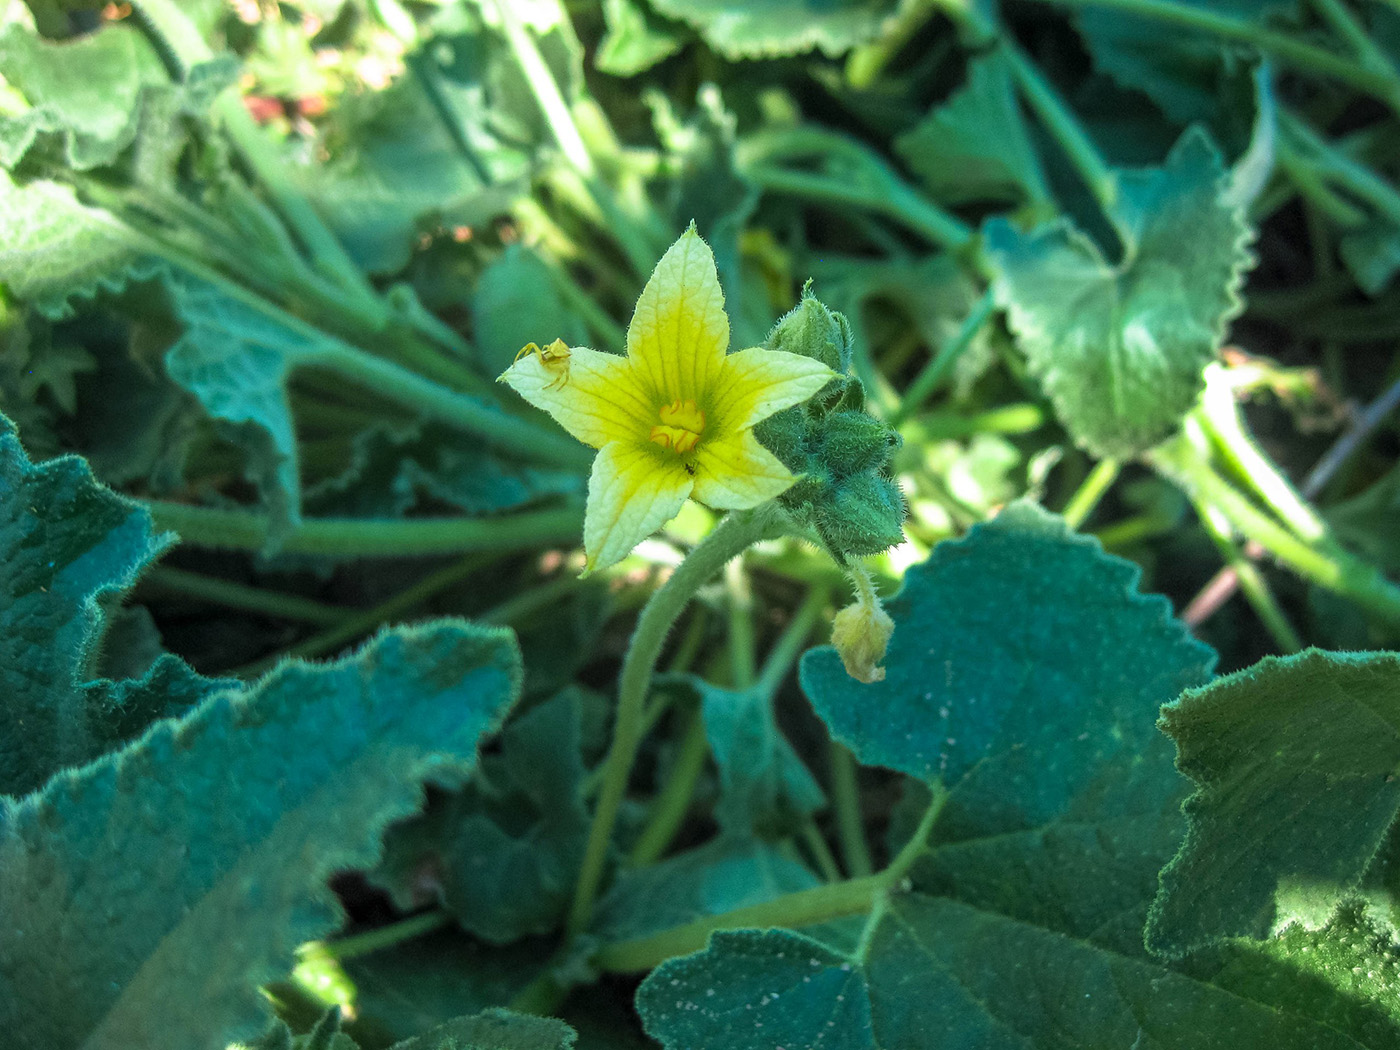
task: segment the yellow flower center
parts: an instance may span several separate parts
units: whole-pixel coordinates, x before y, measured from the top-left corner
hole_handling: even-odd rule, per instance
[[[688,453],[696,446],[705,426],[705,416],[693,400],[677,400],[659,409],[660,424],[652,427],[649,436],[650,441],[678,454]]]

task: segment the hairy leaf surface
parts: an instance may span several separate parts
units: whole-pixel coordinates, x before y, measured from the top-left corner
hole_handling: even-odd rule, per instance
[[[1118,202],[1111,217],[1124,249],[1121,261],[1111,262],[1097,245],[1064,218],[1025,234],[998,218],[986,226],[987,252],[996,272],[993,288],[1034,374],[1040,378],[1061,419],[1079,444],[1102,456],[1128,457],[1166,438],[1193,405],[1203,385],[1203,368],[1217,355],[1227,321],[1241,308],[1237,288],[1252,257],[1245,247],[1250,235],[1239,206],[1225,199],[1226,174],[1217,152],[1204,135],[1194,129],[1182,138],[1162,168],[1118,173]]]
[[[291,967],[295,945],[334,929],[341,911],[324,884],[331,872],[374,862],[383,826],[417,806],[423,779],[453,784],[471,770],[480,736],[498,723],[519,689],[519,657],[508,632],[446,621],[382,634],[353,658],[322,667],[286,663],[243,693],[219,693],[182,720],[160,723],[124,751],[56,779],[45,790],[0,809],[0,994],[0,1023],[16,1050],[202,1050],[258,1034],[268,1018],[257,986]]]

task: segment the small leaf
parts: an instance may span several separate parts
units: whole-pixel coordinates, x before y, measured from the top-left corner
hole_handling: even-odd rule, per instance
[[[611,941],[639,938],[704,917],[767,901],[788,893],[809,889],[820,882],[807,868],[758,840],[726,836],[670,857],[658,863],[624,871],[600,902],[592,931]]]
[[[648,1032],[669,1050],[722,1046],[726,1050],[772,1050],[777,1047],[820,1047],[832,1050],[942,1050],[954,1046],[993,1050],[1112,1050],[1149,1046],[1159,1050],[1358,1050],[1360,1044],[1320,1023],[1289,1015],[1153,965],[951,901],[913,894],[894,898],[859,953],[850,957],[786,930],[719,932],[703,952],[664,963],[639,988],[636,1002]]]
[[[1125,248],[1121,263],[1110,263],[1096,245],[1064,218],[1024,235],[999,218],[986,225],[987,254],[997,271],[993,288],[1034,374],[1040,378],[1061,419],[1079,443],[1099,456],[1129,457],[1166,438],[1196,401],[1203,384],[1203,368],[1216,356],[1227,322],[1240,308],[1238,287],[1252,257],[1245,247],[1250,235],[1240,207],[1225,202],[1226,173],[1216,152],[1204,135],[1194,130],[1182,137],[1163,168],[1119,173],[1119,201],[1112,219]]]
[[[777,724],[770,696],[758,689],[734,691],[710,685],[696,675],[668,675],[660,681],[668,686],[687,690],[701,703],[707,736],[719,773],[720,797],[714,814],[724,832],[737,836],[784,837],[791,834],[794,823],[825,806],[824,794]]]
[[[474,1016],[454,1019],[421,1035],[397,1044],[390,1050],[573,1050],[577,1036],[567,1024],[554,1018],[531,1016],[503,1010],[491,1010]]]
[[[169,378],[195,396],[212,418],[230,423],[249,451],[248,471],[271,506],[274,527],[271,543],[301,520],[301,494],[297,440],[285,383],[294,369],[313,360],[320,344],[316,336],[287,327],[274,314],[264,313],[223,293],[216,286],[185,275],[171,275],[167,282],[178,314],[186,329],[180,338],[166,351],[165,364]]]
[[[461,434],[439,424],[424,422],[401,424],[379,423],[359,432],[352,441],[351,462],[342,473],[307,489],[305,499],[308,510],[323,516],[375,518],[400,517],[426,500],[435,500],[476,516],[511,510],[549,496],[579,492],[584,484],[580,474],[528,466],[500,456],[480,443],[464,441]]]
[[[607,27],[595,57],[596,69],[615,76],[630,77],[645,71],[680,50],[685,44],[683,33],[650,10],[644,0],[603,0],[603,16]]]
[[[327,934],[342,916],[325,883],[330,873],[373,863],[383,826],[415,809],[424,779],[453,784],[471,771],[478,740],[498,723],[519,689],[520,661],[509,632],[442,620],[424,627],[383,633],[351,659],[320,667],[287,662],[243,693],[218,693],[181,721],[160,723],[125,751],[53,780],[44,791],[0,808],[0,1023],[16,1050],[213,1050],[263,1031],[269,1019],[258,985],[290,969],[296,944]]]
[[[817,48],[833,58],[880,35],[911,4],[909,0],[859,0],[837,4],[808,0],[652,0],[652,5],[663,14],[692,24],[711,47],[730,60],[795,55]]]
[[[1358,892],[1400,809],[1400,654],[1327,653],[1311,650],[1294,656],[1271,658],[1201,689],[1190,690],[1163,710],[1163,728],[1178,743],[1178,767],[1198,785],[1185,808],[1190,829],[1178,855],[1165,870],[1147,929],[1148,947],[1174,957],[1228,936],[1264,937],[1295,920],[1314,928],[1330,920],[1338,905]],[[1376,916],[1393,924],[1394,886],[1381,893],[1387,903]]]
[[[1051,195],[1026,126],[1004,56],[999,50],[969,62],[966,85],[929,113],[917,126],[896,138],[893,149],[921,178],[934,198],[953,204],[975,201],[1046,202]]]
[[[571,689],[533,708],[511,722],[502,733],[500,754],[487,755],[470,783],[461,790],[432,800],[426,814],[393,827],[386,837],[384,861],[370,877],[394,895],[397,904],[406,910],[424,903],[425,890],[473,934],[499,944],[554,930],[570,898],[588,834],[589,815],[581,794],[585,771],[581,755],[581,700]]]

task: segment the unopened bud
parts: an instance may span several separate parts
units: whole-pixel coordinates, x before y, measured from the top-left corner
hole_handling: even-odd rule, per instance
[[[766,340],[766,347],[806,356],[820,361],[839,374],[844,375],[849,371],[853,349],[853,337],[849,323],[843,315],[831,310],[804,289],[804,294],[798,305],[778,321]]]
[[[886,677],[881,663],[894,630],[894,622],[881,606],[867,572],[859,566],[852,566],[852,579],[856,592],[856,602],[838,612],[834,619],[831,641],[841,659],[847,674],[860,682],[869,684],[881,681]]]

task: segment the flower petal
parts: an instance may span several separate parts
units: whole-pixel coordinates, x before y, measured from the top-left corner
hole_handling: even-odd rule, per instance
[[[696,500],[716,509],[745,509],[754,507],[780,494],[792,485],[797,478],[775,456],[760,444],[750,429],[738,433],[701,441],[694,454],[695,475],[693,496]]]
[[[627,332],[628,357],[637,364],[640,379],[647,384],[655,405],[700,397],[718,376],[729,341],[729,324],[723,308],[724,300],[712,253],[692,227],[666,251],[645,286]]]
[[[621,560],[639,543],[676,515],[695,484],[679,458],[652,445],[631,441],[613,442],[603,447],[595,460],[589,482],[584,527],[584,537],[587,560],[585,574],[607,567]]]
[[[718,379],[707,400],[713,414],[715,429],[727,434],[746,429],[782,410],[805,401],[824,387],[837,374],[820,361],[786,351],[751,348],[730,354],[724,358]]]
[[[548,360],[533,352],[523,355],[500,378],[532,405],[547,412],[578,440],[597,448],[620,438],[634,438],[653,424],[654,407],[649,397],[639,388],[632,363],[626,358],[581,347],[570,348],[568,358]]]

